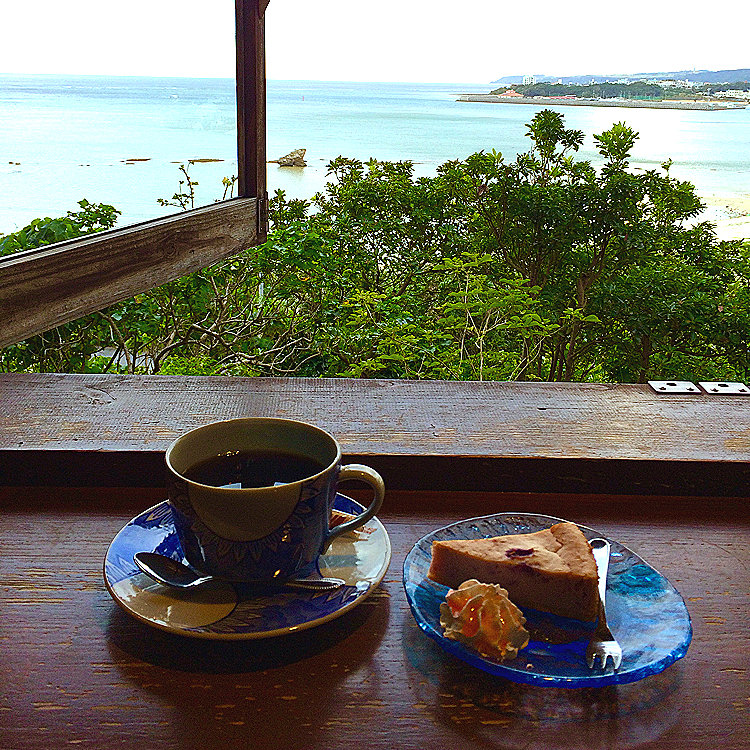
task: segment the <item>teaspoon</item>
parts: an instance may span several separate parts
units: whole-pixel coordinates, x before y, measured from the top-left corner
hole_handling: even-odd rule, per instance
[[[213,576],[198,574],[185,564],[161,554],[149,552],[137,552],[133,559],[137,567],[146,575],[158,582],[172,587],[186,589],[198,587],[210,581],[219,580]],[[331,590],[346,584],[344,580],[339,578],[321,578],[319,579],[289,579],[278,583],[272,582],[268,583],[270,588],[291,588],[320,591]],[[261,588],[266,585],[260,584]]]

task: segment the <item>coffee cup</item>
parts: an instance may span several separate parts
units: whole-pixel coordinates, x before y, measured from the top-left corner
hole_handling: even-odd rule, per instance
[[[335,537],[362,526],[378,512],[386,490],[381,476],[371,468],[357,463],[341,467],[342,450],[336,440],[323,429],[295,420],[257,417],[236,419],[208,424],[178,437],[166,451],[169,495],[176,531],[188,563],[203,573],[238,582],[268,583],[308,575],[315,567],[316,561]],[[362,513],[332,528],[329,521],[339,483],[354,479],[364,481],[374,489],[374,499]]]

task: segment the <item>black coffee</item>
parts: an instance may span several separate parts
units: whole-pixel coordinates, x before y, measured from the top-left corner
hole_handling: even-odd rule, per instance
[[[272,451],[240,451],[213,457],[196,464],[183,473],[186,478],[202,484],[219,487],[244,488],[253,488],[273,486],[278,483],[287,483],[301,480],[313,476],[326,468],[321,462],[303,455]]]

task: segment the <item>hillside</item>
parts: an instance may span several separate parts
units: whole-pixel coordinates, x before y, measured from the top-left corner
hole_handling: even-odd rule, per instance
[[[614,80],[626,79],[630,80],[655,79],[669,79],[686,80],[699,83],[725,83],[741,81],[750,81],[750,68],[742,69],[711,71],[680,71],[627,74],[599,74],[572,76],[536,75],[537,82],[548,82],[560,80],[566,84],[587,84],[592,82],[599,83]],[[495,84],[520,84],[524,81],[522,75],[505,76],[491,82]]]

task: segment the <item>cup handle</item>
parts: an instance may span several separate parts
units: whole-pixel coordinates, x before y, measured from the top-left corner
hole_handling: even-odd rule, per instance
[[[366,510],[354,518],[338,525],[329,531],[324,544],[323,550],[327,549],[333,539],[342,534],[361,526],[373,517],[381,507],[385,492],[385,486],[382,477],[373,469],[367,466],[359,464],[351,464],[341,468],[338,479],[338,483],[352,479],[360,480],[370,485],[374,491],[374,498]]]

